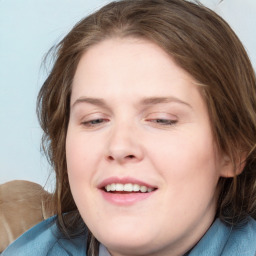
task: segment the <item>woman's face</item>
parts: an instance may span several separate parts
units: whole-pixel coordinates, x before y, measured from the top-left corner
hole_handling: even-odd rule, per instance
[[[228,167],[227,159],[216,152],[207,109],[193,78],[176,64],[161,48],[151,42],[134,39],[108,39],[90,48],[81,58],[74,79],[71,98],[71,109],[66,144],[67,167],[72,194],[83,219],[97,239],[104,244],[113,255],[182,255],[200,239],[212,223],[216,210],[216,189],[219,177],[224,175]]]

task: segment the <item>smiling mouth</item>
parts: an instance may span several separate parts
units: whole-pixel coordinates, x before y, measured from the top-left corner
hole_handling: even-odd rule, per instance
[[[139,193],[148,193],[152,192],[156,190],[156,188],[148,187],[147,186],[129,183],[125,184],[117,183],[112,183],[107,185],[102,188],[105,192],[119,194]]]

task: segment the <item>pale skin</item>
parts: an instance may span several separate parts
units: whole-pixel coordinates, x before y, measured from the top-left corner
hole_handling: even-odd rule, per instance
[[[68,175],[73,196],[82,217],[94,235],[109,251],[114,256],[142,255],[155,256],[181,256],[193,247],[206,232],[214,220],[216,210],[217,186],[220,176],[232,176],[232,168],[228,157],[218,152],[213,137],[207,109],[195,80],[175,63],[159,46],[145,40],[129,38],[124,39],[112,38],[93,46],[82,56],[75,74],[72,90],[70,118],[67,135],[66,148]],[[128,204],[120,204],[106,200],[99,185],[110,177],[118,178],[135,179],[151,185],[155,189],[147,198]]]

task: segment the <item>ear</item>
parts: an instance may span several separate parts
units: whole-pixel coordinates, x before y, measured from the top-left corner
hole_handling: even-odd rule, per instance
[[[246,163],[246,157],[245,153],[243,156],[238,156],[237,159],[236,158],[234,163],[229,156],[225,154],[226,155],[222,156],[221,164],[220,169],[220,175],[221,177],[230,178],[240,175],[242,173]]]

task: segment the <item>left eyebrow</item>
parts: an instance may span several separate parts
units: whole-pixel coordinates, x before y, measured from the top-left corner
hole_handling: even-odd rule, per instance
[[[152,105],[164,103],[168,103],[173,102],[182,104],[190,108],[192,108],[192,106],[186,102],[181,100],[178,98],[172,96],[170,97],[154,97],[146,98],[142,99],[141,104],[144,105]]]

